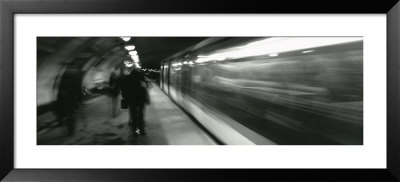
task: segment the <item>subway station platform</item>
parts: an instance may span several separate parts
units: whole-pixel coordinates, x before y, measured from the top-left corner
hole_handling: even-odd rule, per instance
[[[193,121],[163,93],[155,83],[154,82],[149,90],[151,103],[145,107],[145,117],[146,131],[147,135],[143,136],[134,136],[129,125],[129,113],[127,109],[120,109],[120,105],[118,105],[119,110],[118,114],[114,119],[112,116],[112,105],[111,98],[105,94],[84,102],[80,109],[75,113],[76,131],[72,136],[67,136],[67,128],[62,126],[49,128],[39,131],[37,140],[39,145],[213,145],[217,144],[200,126]]]

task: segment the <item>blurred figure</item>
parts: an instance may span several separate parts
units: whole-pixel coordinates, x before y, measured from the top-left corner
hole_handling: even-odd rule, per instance
[[[146,135],[145,129],[144,114],[144,110],[145,104],[149,103],[149,97],[147,91],[147,84],[143,72],[139,69],[135,67],[130,73],[130,74],[122,78],[120,87],[122,92],[122,97],[127,100],[130,114],[132,120],[131,124],[134,136],[136,133],[137,129],[140,135]]]
[[[65,124],[68,130],[68,135],[71,136],[75,133],[76,125],[75,113],[79,107],[82,100],[81,74],[76,70],[72,69],[68,69],[63,75],[60,83],[59,90],[56,107],[56,112],[59,119],[64,124]]]
[[[118,114],[118,100],[119,90],[117,84],[118,86],[118,82],[120,79],[120,71],[118,70],[112,70],[109,81],[110,91],[109,93],[112,100],[112,117],[115,118]]]

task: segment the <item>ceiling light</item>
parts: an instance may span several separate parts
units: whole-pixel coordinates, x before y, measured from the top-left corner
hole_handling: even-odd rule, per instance
[[[122,37],[120,38],[126,42],[130,40],[132,38],[128,37]]]
[[[125,49],[129,51],[136,49],[135,48],[135,46],[133,45],[129,45],[131,46],[125,46]]]
[[[128,67],[132,67],[134,65],[132,61],[129,60],[125,60],[124,63],[125,66]]]
[[[130,51],[129,53],[132,55],[137,55],[137,51]]]

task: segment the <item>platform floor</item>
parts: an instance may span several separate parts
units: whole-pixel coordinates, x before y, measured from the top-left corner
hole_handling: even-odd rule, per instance
[[[171,101],[158,87],[154,85],[149,91],[151,102],[145,109],[146,136],[133,136],[132,132],[129,126],[129,113],[127,109],[119,109],[119,113],[117,117],[113,118],[111,112],[112,109],[111,98],[105,95],[97,97],[85,102],[81,108],[76,113],[75,118],[77,124],[77,128],[75,134],[71,136],[67,136],[67,128],[62,126],[58,127],[50,128],[38,132],[38,136],[37,140],[39,145],[216,145],[215,141]]]

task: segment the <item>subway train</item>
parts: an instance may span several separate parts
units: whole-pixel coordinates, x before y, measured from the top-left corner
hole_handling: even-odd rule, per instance
[[[178,105],[191,115],[222,144],[237,145],[363,145],[363,37],[213,37],[205,40],[162,61],[160,73],[160,88]]]

